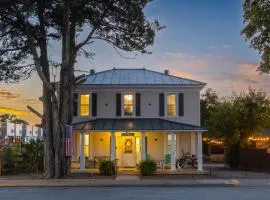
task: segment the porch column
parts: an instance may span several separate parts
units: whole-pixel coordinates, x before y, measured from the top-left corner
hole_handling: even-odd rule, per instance
[[[197,135],[197,163],[198,161],[197,165],[197,169],[198,171],[202,171],[203,169],[203,162],[202,155],[203,157],[202,152],[202,132],[198,132]]]
[[[142,140],[141,141],[141,158],[142,162],[144,160],[146,160],[146,149],[145,136],[145,132],[142,132],[141,135]]]
[[[116,157],[116,143],[115,136],[115,132],[111,132],[110,141],[110,157],[111,161],[115,161]]]
[[[172,132],[171,135],[171,171],[175,171],[176,169],[176,136],[175,132]]]
[[[81,172],[85,171],[85,154],[84,150],[85,144],[85,134],[83,131],[81,134],[81,143],[80,148],[81,146],[80,153],[80,170]]]
[[[93,156],[92,157],[91,143],[91,133],[89,133],[88,139],[89,137],[88,142],[89,142],[88,145],[88,149],[89,155],[88,159],[91,160]]]
[[[194,132],[193,132],[191,133],[190,134],[190,140],[191,144],[190,149],[191,147],[190,151],[191,155],[196,155],[196,137],[194,136],[196,136]]]

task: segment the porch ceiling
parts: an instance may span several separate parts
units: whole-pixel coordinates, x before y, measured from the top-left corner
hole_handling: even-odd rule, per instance
[[[158,118],[118,118],[110,119],[98,118],[96,119],[90,120],[73,124],[73,130],[83,131],[81,130],[97,132],[98,131],[159,131],[190,132],[203,132],[207,130],[199,126],[188,124],[176,122]]]

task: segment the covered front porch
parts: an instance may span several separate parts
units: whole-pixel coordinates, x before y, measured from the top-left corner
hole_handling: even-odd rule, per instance
[[[155,160],[159,168],[158,172],[172,171],[176,173],[176,159],[182,157],[182,151],[197,156],[197,172],[203,172],[202,153],[202,132],[205,130],[198,126],[186,124],[160,119],[134,119],[97,119],[74,124],[73,137],[72,135],[73,145],[72,166],[75,170],[84,171],[94,170],[98,167],[100,160],[110,160],[115,161],[119,171],[129,171],[136,170],[137,165],[143,160],[150,159]],[[194,171],[194,169],[187,169],[190,171]]]

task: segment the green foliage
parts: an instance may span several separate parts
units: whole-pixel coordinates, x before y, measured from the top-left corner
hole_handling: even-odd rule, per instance
[[[243,92],[239,94],[234,94],[231,99],[221,101],[211,113],[210,117],[207,122],[207,127],[210,132],[216,132],[221,135],[225,137],[227,144],[235,144],[239,142],[241,146],[245,146],[247,142],[248,137],[264,130],[269,123],[270,111],[270,100],[267,96],[265,92],[261,91],[257,91],[250,88],[248,93]]]
[[[24,166],[26,171],[31,172],[38,172],[43,171],[44,165],[44,147],[43,142],[39,140],[35,141],[36,140],[30,140],[28,144],[24,144],[22,149]]]
[[[217,93],[213,89],[209,88],[204,92],[206,93],[202,94],[200,102],[201,112],[201,124],[202,126],[206,126],[207,120],[209,119],[211,112],[215,109],[219,102],[219,99]]]
[[[155,174],[156,170],[157,170],[157,166],[155,161],[153,160],[144,160],[146,161],[141,161],[139,165],[140,174],[143,176],[147,176]]]
[[[112,161],[107,160],[103,160],[102,162],[101,160],[99,167],[99,171],[101,175],[110,176],[115,175],[116,173],[116,167],[114,162]]]
[[[0,121],[5,122],[5,121],[9,121],[17,124],[30,124],[24,120],[17,118],[17,117],[16,115],[2,114],[4,115],[0,115]]]
[[[22,169],[22,164],[21,166],[22,161],[22,157],[21,150],[19,146],[13,146],[5,148],[3,158],[4,165],[3,166],[4,170],[11,171],[9,172],[16,173]]]
[[[258,50],[261,55],[262,59],[262,60],[258,69],[260,71],[264,73],[269,73],[270,69],[270,35],[269,37],[270,29],[270,1],[268,0],[245,0],[243,6],[245,28],[240,33],[244,35],[246,39],[251,41],[251,45],[254,49]]]
[[[76,62],[76,57],[82,55],[90,59],[94,56],[94,52],[86,47],[96,41],[103,41],[113,46],[117,53],[121,55],[121,51],[128,52],[132,52],[151,53],[146,49],[153,44],[156,32],[164,27],[160,26],[157,20],[151,21],[147,19],[144,13],[144,9],[152,0],[111,0],[103,1],[81,0],[75,1],[53,0],[40,1],[36,0],[25,0],[23,1],[8,1],[10,3],[0,2],[0,42],[1,46],[0,55],[0,81],[17,81],[21,79],[29,78],[32,71],[34,71],[36,63],[29,62],[29,57],[32,57],[36,48],[46,52],[51,50],[42,42],[47,41],[47,44],[51,44],[56,43],[62,40],[63,45],[70,42],[73,60],[71,66]],[[44,57],[40,65],[48,65],[48,62],[43,62],[47,59],[50,64],[60,66],[59,60],[51,60]],[[63,32],[67,23],[70,23],[70,37],[67,42]]]

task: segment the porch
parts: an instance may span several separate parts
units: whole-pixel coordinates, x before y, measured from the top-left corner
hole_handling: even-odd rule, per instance
[[[160,119],[135,119],[98,119],[74,124],[73,141],[73,147],[72,166],[74,170],[79,169],[81,172],[97,170],[100,160],[110,160],[115,161],[118,168],[123,171],[131,171],[137,167],[142,160],[151,159],[155,160],[159,168],[158,172],[177,172],[182,173],[184,169],[176,170],[176,159],[181,157],[183,152],[188,153],[197,157],[197,172],[203,172],[202,159],[202,132],[205,130],[198,126],[186,124]],[[185,169],[186,172],[190,171],[194,172],[194,169]]]

